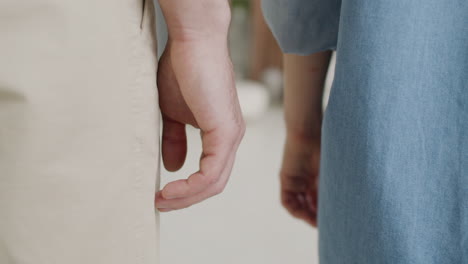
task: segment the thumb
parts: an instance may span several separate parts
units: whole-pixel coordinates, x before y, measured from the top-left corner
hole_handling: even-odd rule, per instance
[[[165,168],[169,171],[176,171],[180,169],[184,163],[186,158],[187,150],[187,141],[185,128],[185,124],[180,123],[166,117],[163,117],[162,149],[162,157]]]

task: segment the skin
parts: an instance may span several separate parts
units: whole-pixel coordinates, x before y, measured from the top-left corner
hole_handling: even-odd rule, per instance
[[[222,192],[228,182],[237,150],[245,131],[245,127],[236,93],[233,70],[228,51],[227,39],[230,20],[230,10],[228,0],[198,0],[196,5],[190,0],[159,0],[160,4],[167,22],[169,35],[168,44],[159,64],[158,77],[159,101],[163,119],[162,156],[165,168],[170,171],[176,171],[183,166],[187,152],[186,125],[192,125],[200,130],[203,150],[201,155],[199,169],[186,179],[170,182],[156,194],[155,207],[164,212],[185,208]]]
[[[305,221],[312,226],[317,227],[318,203],[318,191],[322,113],[322,100],[325,80],[331,56],[330,50],[306,56],[301,56],[289,54],[284,54],[284,67],[285,87],[284,96],[285,118],[287,132],[282,165],[280,173],[281,185],[281,200],[283,205],[292,216]]]

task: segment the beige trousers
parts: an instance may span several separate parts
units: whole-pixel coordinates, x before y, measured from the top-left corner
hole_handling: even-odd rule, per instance
[[[156,70],[157,66],[153,2],[148,0],[0,0],[0,264],[158,264],[158,219],[154,207],[154,195],[158,187],[159,153],[159,114],[156,84]]]

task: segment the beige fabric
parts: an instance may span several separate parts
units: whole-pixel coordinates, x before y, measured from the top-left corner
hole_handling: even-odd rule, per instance
[[[154,11],[151,0],[146,0],[146,9],[142,5],[144,0],[0,0],[0,264],[157,264],[158,233],[157,220],[153,204],[155,191],[158,187],[159,153],[159,112],[157,103],[155,41],[153,30]]]

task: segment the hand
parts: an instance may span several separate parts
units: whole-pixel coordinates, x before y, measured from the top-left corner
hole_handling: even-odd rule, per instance
[[[318,202],[318,187],[319,173],[320,151],[320,137],[306,138],[288,136],[286,141],[282,167],[280,175],[281,181],[281,198],[283,206],[295,217],[303,220],[315,227],[317,226]]]
[[[200,161],[200,170],[190,175],[187,179],[174,181],[166,185],[156,196],[156,207],[162,212],[185,208],[202,201],[223,191],[231,173],[237,149],[245,131],[245,127],[237,97],[231,61],[226,43],[200,40],[192,41],[170,41],[159,63],[158,78],[159,101],[163,119],[162,152],[163,163],[167,170],[176,171],[181,168],[185,160],[187,149],[185,127],[186,123],[200,129],[203,149]]]

